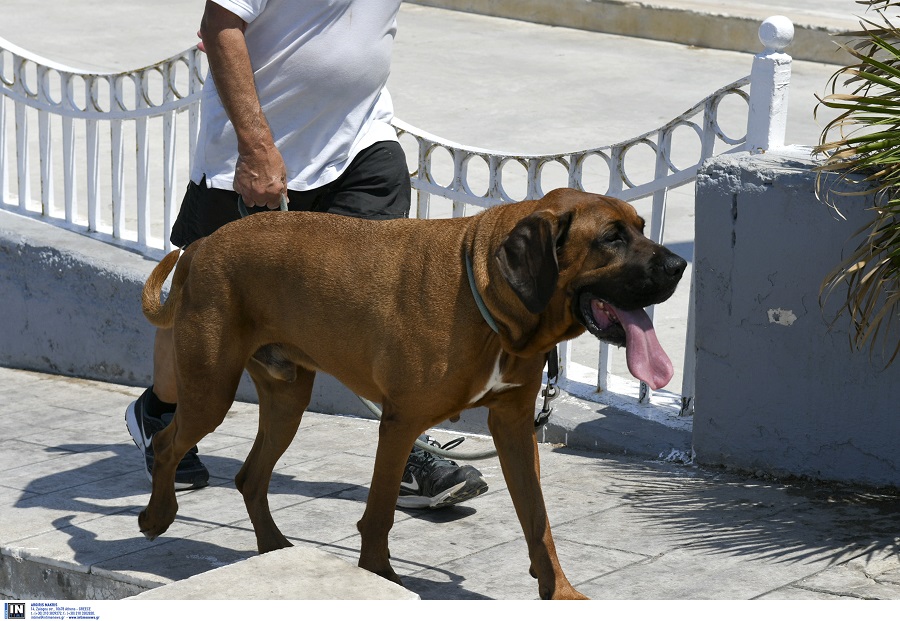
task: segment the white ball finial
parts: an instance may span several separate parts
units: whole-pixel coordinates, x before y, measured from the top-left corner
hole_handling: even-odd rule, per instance
[[[766,51],[773,52],[782,52],[793,41],[794,33],[794,26],[790,19],[784,16],[778,15],[767,18],[759,28],[758,35],[761,42],[765,47]]]

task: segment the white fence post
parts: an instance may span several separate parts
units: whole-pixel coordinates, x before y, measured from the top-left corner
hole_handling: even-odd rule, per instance
[[[770,151],[784,146],[787,117],[788,96],[791,73],[791,57],[782,51],[792,42],[794,34],[794,26],[788,18],[783,16],[774,16],[765,20],[759,28],[759,38],[765,47],[764,51],[754,57],[750,78],[749,110],[747,130],[746,147],[749,152]]]

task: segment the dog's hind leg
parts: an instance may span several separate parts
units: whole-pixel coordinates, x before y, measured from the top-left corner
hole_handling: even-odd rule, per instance
[[[273,469],[292,441],[300,424],[303,412],[309,404],[315,373],[298,367],[292,375],[295,379],[289,382],[278,378],[284,375],[282,369],[274,376],[268,368],[252,358],[248,366],[259,396],[260,412],[258,434],[250,452],[235,480],[237,488],[241,493],[256,534],[258,549],[261,554],[292,545],[275,524],[270,511],[267,495]]]
[[[393,523],[395,509],[404,468],[416,439],[425,430],[395,416],[389,404],[383,404],[384,410],[379,428],[379,438],[372,481],[364,513],[357,525],[361,538],[359,566],[392,581],[402,584],[389,562],[388,535]]]
[[[501,407],[491,408],[488,420],[489,426],[499,457],[503,474],[527,542],[532,575],[538,579],[539,595],[544,599],[584,599],[583,595],[573,588],[564,574],[558,560],[540,485],[540,468],[537,444],[533,423],[533,398],[525,394],[524,403],[517,403],[512,399]]]

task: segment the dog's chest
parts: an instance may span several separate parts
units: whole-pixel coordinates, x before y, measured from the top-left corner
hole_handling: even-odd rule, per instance
[[[509,389],[516,388],[520,384],[508,383],[503,380],[500,364],[500,355],[497,356],[491,374],[483,388],[471,399],[470,404],[475,404],[489,394],[494,393],[499,393]]]

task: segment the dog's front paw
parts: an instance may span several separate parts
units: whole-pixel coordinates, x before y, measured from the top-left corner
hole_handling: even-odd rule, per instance
[[[138,523],[140,531],[148,540],[153,541],[159,536],[165,533],[174,520],[175,512],[170,513],[172,518],[160,520],[154,520],[148,507],[139,514]]]
[[[148,541],[154,541],[155,539],[158,535],[153,535],[148,532],[149,531],[142,530],[141,532]]]
[[[150,525],[150,519],[146,516],[146,510],[141,512],[138,519],[138,523],[140,531],[148,540],[152,541],[165,532],[166,528],[159,529]]]

